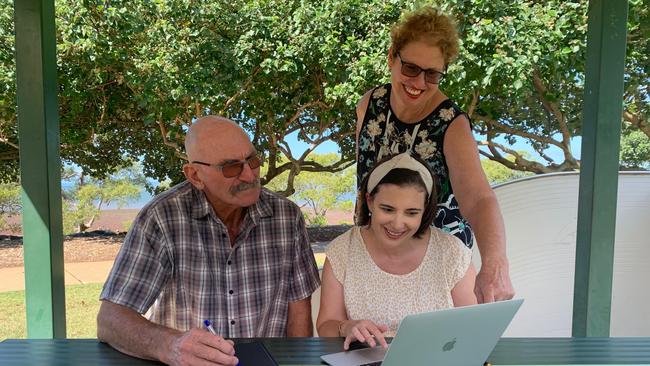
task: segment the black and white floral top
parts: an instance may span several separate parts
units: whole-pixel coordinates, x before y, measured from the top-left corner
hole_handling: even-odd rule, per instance
[[[434,223],[436,227],[461,239],[469,249],[473,246],[473,232],[467,221],[462,217],[450,181],[446,161],[443,150],[445,132],[450,124],[460,115],[464,115],[469,118],[464,112],[449,99],[444,101],[426,117],[417,123],[404,123],[395,116],[390,106],[391,83],[373,89],[359,136],[357,166],[357,184],[359,189],[364,179],[376,162],[385,156],[404,152],[408,150],[428,163],[438,182],[438,210]]]

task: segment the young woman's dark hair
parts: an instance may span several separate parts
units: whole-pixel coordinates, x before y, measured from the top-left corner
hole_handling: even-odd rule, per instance
[[[393,184],[402,187],[412,186],[417,188],[425,193],[424,210],[420,226],[413,237],[421,238],[426,229],[431,226],[436,215],[437,209],[437,182],[435,176],[431,172],[427,164],[418,157],[411,156],[425,167],[426,167],[433,180],[432,191],[427,197],[426,185],[420,175],[417,171],[403,168],[395,168],[388,172],[379,182],[374,189],[370,192],[370,196],[374,197],[383,184]],[[371,171],[366,176],[361,186],[361,208],[358,220],[358,225],[368,225],[371,220],[370,213],[366,198],[368,180],[375,169],[383,163],[393,158],[396,155],[391,155],[379,161]]]

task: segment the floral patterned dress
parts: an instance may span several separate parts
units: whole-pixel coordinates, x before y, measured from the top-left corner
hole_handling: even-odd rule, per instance
[[[449,99],[445,100],[430,114],[422,120],[416,123],[404,123],[395,116],[390,106],[391,83],[376,88],[372,93],[359,135],[357,166],[357,185],[359,189],[363,181],[376,162],[385,156],[410,151],[428,163],[438,182],[438,210],[433,224],[443,231],[456,236],[470,249],[473,245],[473,232],[467,221],[462,217],[450,182],[448,169],[443,150],[445,132],[451,123],[460,115],[468,116]]]

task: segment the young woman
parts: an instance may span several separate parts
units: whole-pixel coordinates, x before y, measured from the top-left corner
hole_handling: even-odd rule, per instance
[[[471,262],[471,251],[456,237],[431,226],[436,210],[436,186],[433,175],[425,164],[406,152],[384,160],[373,168],[362,186],[363,201],[359,218],[359,224],[335,239],[327,249],[322,281],[321,303],[317,323],[319,336],[345,336],[344,349],[348,349],[350,342],[356,340],[374,346],[378,343],[387,348],[384,337],[394,335],[401,320],[409,314],[477,303],[473,290],[476,272]]]

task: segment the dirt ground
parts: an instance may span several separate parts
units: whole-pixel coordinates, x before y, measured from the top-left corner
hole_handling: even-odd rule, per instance
[[[64,241],[64,261],[67,263],[80,262],[89,262],[113,260],[118,252],[124,238],[124,234],[79,238],[69,238]],[[5,239],[0,241],[0,268],[15,267],[23,266],[23,252],[22,239]]]
[[[66,263],[104,261],[114,259],[124,239],[126,230],[137,214],[139,210],[135,209],[121,209],[117,210],[104,210],[93,225],[91,232],[64,237],[64,259]],[[313,251],[317,253],[323,252],[326,244],[331,240],[347,230],[352,220],[352,213],[333,211],[327,213],[327,219],[330,225],[319,227],[309,227],[308,232]],[[23,254],[22,237],[15,235],[21,233],[0,232],[0,268],[18,267],[23,265]]]
[[[118,252],[125,236],[125,233],[114,234],[98,231],[88,233],[84,236],[66,237],[64,241],[64,262],[68,263],[81,262],[91,262],[113,260]],[[23,265],[23,253],[22,238],[18,237],[0,236],[0,268],[19,267]],[[334,238],[347,230],[351,226],[347,225],[330,225],[332,226],[312,227],[308,228],[308,232],[313,251],[317,253],[323,252],[327,243]]]

